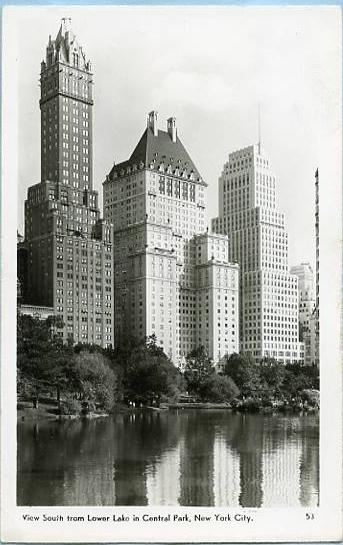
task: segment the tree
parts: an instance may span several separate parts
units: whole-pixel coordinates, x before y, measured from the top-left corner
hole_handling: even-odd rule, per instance
[[[224,370],[224,375],[229,376],[237,386],[242,394],[246,396],[253,396],[261,393],[262,387],[260,376],[260,371],[259,366],[255,364],[249,356],[234,353],[229,358]]]
[[[106,351],[111,359],[111,365],[113,369],[117,369],[122,381],[123,387],[123,395],[128,400],[144,403],[158,403],[163,400],[176,399],[184,387],[182,375],[166,355],[161,347],[157,345],[156,337],[153,335],[140,340],[129,338],[123,338],[120,344],[113,350]]]
[[[82,401],[86,402],[91,406],[99,405],[107,411],[111,411],[118,397],[117,380],[115,375],[111,368],[108,359],[97,351],[91,352],[88,350],[83,350],[74,355],[73,362],[74,383],[77,390]]]
[[[200,394],[200,391],[204,383],[215,371],[213,364],[205,351],[204,347],[199,347],[188,354],[186,361],[186,365],[184,373],[185,378],[187,383],[188,389],[191,393]]]
[[[290,364],[286,365],[285,370],[285,376],[283,384],[283,390],[285,394],[294,397],[298,396],[302,390],[311,389],[319,390],[319,371],[317,367],[305,366],[298,363],[296,364]]]
[[[70,365],[72,350],[71,346],[64,346],[63,341],[57,330],[63,326],[61,319],[52,316],[45,320],[41,320],[25,315],[18,315],[17,322],[17,349],[18,391],[27,395],[33,395],[38,396],[41,391],[55,389],[58,401],[62,390],[70,390]]]
[[[261,362],[260,366],[259,371],[260,378],[263,390],[270,395],[277,395],[281,392],[282,386],[285,376],[285,366],[274,359],[264,358]]]
[[[200,388],[200,394],[201,398],[205,401],[214,402],[229,402],[240,394],[239,389],[231,378],[227,376],[217,375],[215,372],[205,379]]]

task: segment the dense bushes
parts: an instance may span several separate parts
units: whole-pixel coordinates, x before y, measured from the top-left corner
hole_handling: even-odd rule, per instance
[[[80,414],[82,407],[82,406],[79,400],[77,400],[73,394],[66,394],[63,400],[60,404],[59,413],[62,415],[76,415]]]
[[[223,373],[232,378],[245,397],[259,398],[267,404],[267,400],[276,399],[286,399],[302,398],[302,392],[305,390],[319,390],[319,370],[315,367],[304,366],[299,364],[292,364],[284,365],[272,359],[265,358],[259,363],[254,363],[250,358],[243,355],[233,354],[229,357]]]
[[[212,402],[216,403],[225,402],[229,402],[233,399],[238,396],[239,392],[238,388],[234,382],[230,377],[219,375],[215,373],[205,379],[199,390],[200,398],[204,401]]]
[[[188,391],[200,401],[213,402],[229,402],[239,394],[239,389],[235,383],[230,377],[218,375],[213,365],[204,348],[200,347],[190,353],[187,357],[187,361],[184,374],[186,380]]]

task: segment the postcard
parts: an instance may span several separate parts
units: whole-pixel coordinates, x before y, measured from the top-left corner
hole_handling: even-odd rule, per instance
[[[238,542],[341,541],[342,537],[342,283],[342,31],[340,6],[82,5],[5,6],[3,10],[2,51],[1,322],[1,498],[1,538],[3,542],[151,542]]]

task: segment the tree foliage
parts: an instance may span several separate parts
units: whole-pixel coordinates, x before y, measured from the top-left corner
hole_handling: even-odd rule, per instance
[[[249,356],[242,355],[234,353],[229,358],[224,370],[224,375],[229,376],[237,386],[243,395],[248,395],[261,393],[262,385],[258,367],[251,359]]]
[[[64,390],[68,391],[72,385],[71,380],[71,360],[72,348],[64,345],[62,340],[58,333],[58,329],[63,325],[59,319],[55,317],[50,317],[46,320],[41,320],[25,315],[19,315],[17,323],[17,353],[18,385],[19,391],[25,391],[34,395],[39,395],[40,392],[49,389],[55,391],[59,399],[60,392]]]
[[[240,354],[232,354],[229,358],[224,370],[224,374],[232,378],[244,396],[268,398],[277,397],[293,398],[298,396],[302,390],[309,389],[319,389],[319,372],[317,368],[298,364],[290,364],[284,365],[271,358],[263,358],[260,363],[255,363],[247,356]]]
[[[189,353],[186,359],[186,365],[184,374],[189,392],[195,394],[199,394],[204,383],[215,371],[213,364],[208,356],[204,347],[199,347]]]
[[[88,349],[80,351],[74,355],[73,362],[74,383],[81,400],[87,402],[92,407],[98,405],[106,411],[112,410],[116,401],[119,396],[117,385],[117,380],[115,374],[111,368],[109,362],[105,356],[98,351],[91,352]]]
[[[260,365],[259,371],[262,389],[270,395],[276,395],[280,394],[284,380],[285,376],[285,366],[275,360],[265,358]]]
[[[114,360],[115,364],[122,368],[122,373],[124,388],[124,394],[127,399],[143,403],[158,403],[162,400],[171,399],[175,399],[183,389],[183,382],[182,377],[179,371],[165,354],[162,348],[157,345],[155,336],[151,336],[141,341],[131,341],[131,343],[125,342],[118,351],[119,358]]]
[[[283,390],[291,395],[291,396],[296,397],[302,390],[309,389],[319,390],[319,371],[317,367],[311,366],[305,366],[298,364],[289,364],[285,366],[285,374],[283,386]]]
[[[214,402],[229,402],[240,394],[239,389],[231,378],[226,376],[222,376],[215,373],[213,373],[206,378],[201,385],[199,393],[203,401]]]
[[[162,401],[176,401],[181,393],[186,389],[200,400],[216,402],[229,401],[240,395],[244,397],[261,401],[275,397],[289,399],[301,397],[314,390],[319,390],[319,372],[317,368],[294,364],[285,366],[270,358],[264,358],[259,364],[244,354],[232,354],[228,359],[223,375],[218,375],[211,360],[203,347],[194,350],[187,356],[185,371],[183,375],[173,364],[156,341],[155,335],[141,340],[124,337],[115,348],[102,349],[99,345],[64,343],[58,332],[63,324],[55,317],[42,320],[19,314],[17,325],[17,356],[18,392],[27,397],[37,398],[44,392],[54,393],[59,401],[63,397],[66,411],[76,410],[82,400],[91,407],[95,405],[107,411],[111,410],[116,402],[123,400],[146,404],[158,403]]]

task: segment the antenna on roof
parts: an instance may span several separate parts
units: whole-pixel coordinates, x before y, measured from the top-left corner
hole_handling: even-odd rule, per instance
[[[260,101],[258,104],[258,152],[260,155],[261,151],[261,114],[260,116],[261,112]]]

